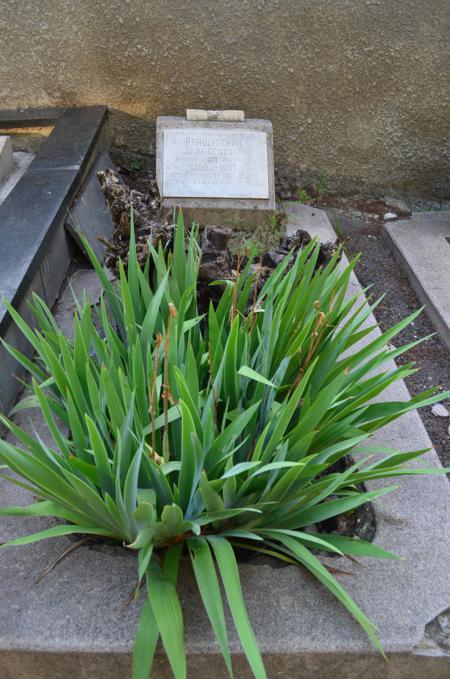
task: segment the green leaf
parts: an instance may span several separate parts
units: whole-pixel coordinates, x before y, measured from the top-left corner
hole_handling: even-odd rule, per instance
[[[147,598],[143,606],[136,633],[133,650],[132,663],[132,679],[149,679],[151,669],[158,639],[159,633],[152,607],[149,599]]]
[[[392,560],[397,560],[400,558],[390,552],[383,549],[374,543],[358,538],[350,538],[336,534],[322,534],[308,533],[307,536],[318,537],[325,543],[328,543],[331,547],[339,549],[343,554],[357,556],[384,558]]]
[[[188,545],[190,553],[192,565],[201,597],[222,652],[228,671],[231,677],[233,676],[231,658],[228,643],[228,638],[223,607],[219,585],[216,572],[208,543],[204,538],[188,539]]]
[[[101,528],[89,526],[59,525],[33,534],[10,540],[0,545],[0,549],[8,547],[24,545],[50,538],[63,536],[71,534],[92,534],[107,537],[115,537],[113,533],[107,530]]]
[[[238,374],[266,385],[271,387],[276,388],[276,385],[262,375],[261,376],[258,372],[247,366],[240,366],[242,367],[238,370]]]
[[[182,437],[181,460],[181,467],[179,477],[179,502],[181,507],[186,510],[197,487],[200,477],[201,469],[201,465],[203,461],[203,450],[195,445],[197,441],[194,422],[187,406],[183,401],[179,401],[179,405],[182,413]]]
[[[174,584],[163,572],[160,566],[154,560],[151,561],[147,570],[147,587],[148,595],[159,632],[171,666],[175,679],[186,679],[186,661],[184,647],[183,617],[179,600]]]
[[[355,618],[373,642],[377,649],[384,655],[384,651],[380,641],[375,631],[374,625],[370,621],[333,576],[309,550],[297,540],[287,535],[278,535],[277,540],[287,547],[291,554],[320,580],[341,602]]]
[[[114,497],[114,483],[112,474],[110,461],[102,438],[97,429],[93,420],[87,415],[85,417],[91,443],[93,453],[102,491]]]
[[[251,462],[243,462],[236,465],[227,470],[220,478],[225,479],[241,474],[254,468],[260,465],[262,463],[259,461],[255,461]]]
[[[375,491],[361,493],[357,493],[349,497],[345,497],[321,503],[309,509],[292,512],[289,518],[289,523],[297,528],[314,524],[325,520],[342,513],[352,510],[368,501],[372,500],[396,489],[397,485],[379,489]]]
[[[148,544],[140,549],[138,553],[138,583],[140,583],[146,572],[150,562],[153,552],[153,543],[149,542]]]
[[[260,652],[249,619],[242,593],[238,569],[232,547],[226,539],[216,536],[208,536],[208,540],[212,546],[218,566],[233,619],[242,645],[254,675],[256,679],[266,679],[266,674]]]

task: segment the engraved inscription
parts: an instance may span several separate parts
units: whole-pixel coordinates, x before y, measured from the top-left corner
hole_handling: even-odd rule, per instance
[[[228,129],[220,130],[214,129],[184,129],[164,129],[164,149],[162,194],[166,197],[252,198],[259,199],[269,199],[269,193],[266,133],[261,131]]]

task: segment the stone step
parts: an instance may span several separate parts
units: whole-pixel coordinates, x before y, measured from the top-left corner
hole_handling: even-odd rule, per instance
[[[425,307],[426,312],[430,318],[443,342],[450,349],[450,212],[446,211],[414,213],[410,219],[384,224],[384,233],[387,241],[400,265],[406,273],[412,287]]]
[[[389,659],[388,663],[374,650],[363,631],[339,603],[300,567],[277,568],[271,563],[242,563],[240,569],[243,591],[257,639],[264,654],[269,679],[381,679],[449,679],[450,657],[437,642],[447,619],[443,613],[450,605],[450,498],[448,480],[442,476],[400,478],[397,491],[375,501],[377,524],[376,543],[402,557],[400,561],[359,560],[358,564],[336,558],[327,561],[334,567],[343,566],[351,575],[338,577],[342,584],[377,626]],[[3,605],[0,620],[0,665],[4,679],[123,679],[130,677],[130,655],[142,599],[124,609],[123,603],[136,584],[136,557],[120,548],[79,548],[36,585],[35,578],[71,544],[66,537],[4,551],[0,563],[0,599]],[[189,568],[182,568],[180,588],[185,618],[188,676],[206,679],[225,679],[227,674]],[[417,412],[411,412],[376,434],[373,443],[408,450],[432,447]],[[336,239],[325,212],[294,204],[285,206],[289,218],[288,229],[306,228],[313,234],[320,232],[323,241]],[[2,518],[0,541],[47,526],[44,519]],[[251,674],[228,618],[235,673],[239,679],[251,679]],[[26,492],[0,481],[1,504],[20,504],[30,500]],[[154,679],[168,679],[172,676],[160,649],[155,662]],[[385,398],[396,400],[410,397],[402,381],[391,387]],[[439,468],[440,462],[432,449],[417,464]],[[81,274],[90,288],[92,273],[78,273],[77,286],[82,286]],[[61,304],[59,319],[68,318],[67,305]],[[45,436],[33,410],[33,426]],[[360,289],[356,279],[352,278],[352,292]],[[26,423],[28,414],[20,413],[20,420]],[[371,489],[383,484],[371,483]]]

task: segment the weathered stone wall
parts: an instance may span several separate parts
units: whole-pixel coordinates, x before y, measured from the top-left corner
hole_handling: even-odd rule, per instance
[[[115,145],[130,145],[143,153],[154,151],[155,121],[157,114],[182,114],[186,107],[244,108],[247,116],[270,118],[274,127],[276,164],[306,177],[325,173],[342,192],[363,184],[366,189],[448,196],[450,117],[450,0],[239,0],[0,0],[0,108],[105,103],[113,110],[112,126]]]

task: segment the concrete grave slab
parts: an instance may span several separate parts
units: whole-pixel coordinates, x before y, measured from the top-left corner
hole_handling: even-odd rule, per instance
[[[384,234],[397,260],[406,273],[410,282],[442,340],[450,350],[450,212],[442,211],[414,213],[411,219],[384,224]]]
[[[239,565],[243,589],[251,620],[265,659],[269,679],[423,679],[447,679],[450,675],[450,656],[443,642],[439,615],[450,605],[450,492],[446,477],[401,478],[396,492],[375,500],[377,527],[376,543],[402,557],[399,562],[359,559],[360,564],[344,562],[351,575],[338,578],[377,626],[388,656],[387,664],[375,651],[361,629],[329,593],[302,569],[294,567],[275,568],[271,561],[257,560]],[[136,558],[121,548],[82,546],[37,585],[35,579],[70,543],[67,537],[4,551],[0,559],[0,598],[4,612],[0,619],[0,675],[6,679],[124,679],[130,676],[130,653],[142,599],[125,609],[122,604],[136,583]],[[185,618],[188,676],[201,676],[205,679],[225,679],[227,674],[187,563],[182,569],[180,589]],[[407,450],[432,447],[417,412],[411,412],[377,433],[372,443]],[[319,230],[324,241],[336,239],[325,213],[303,206],[285,206],[289,216],[289,229],[306,228],[315,236]],[[45,519],[3,517],[0,526],[0,541],[49,525]],[[251,675],[230,623],[231,643],[236,678],[250,679]],[[2,505],[30,502],[28,493],[0,481]],[[160,650],[152,674],[157,679],[168,679],[172,675]],[[393,384],[383,398],[401,401],[409,397],[404,382]],[[441,465],[432,449],[416,464],[437,467]],[[76,288],[92,284],[92,272],[77,272]],[[70,319],[63,298],[58,317],[65,330]],[[34,411],[30,411],[33,422],[27,426],[44,430]],[[354,276],[350,293],[361,289]],[[17,416],[26,424],[30,414],[23,412]],[[334,567],[342,562],[335,558],[326,561]],[[379,481],[367,484],[371,489],[385,484]],[[93,302],[99,290],[94,287],[91,294]],[[376,330],[364,343],[380,333]]]
[[[66,225],[79,247],[84,251],[84,247],[79,236],[80,231],[84,234],[99,260],[103,261],[105,254],[105,246],[97,239],[101,237],[111,240],[115,227],[111,215],[110,209],[101,191],[97,175],[97,171],[115,167],[106,149],[100,151],[80,191],[68,213]]]
[[[0,206],[23,175],[34,158],[33,154],[22,151],[13,151],[13,164],[9,173],[0,182]]]
[[[243,228],[270,223],[275,213],[275,198],[272,129],[271,123],[265,120],[249,119],[242,122],[234,122],[187,120],[182,117],[157,117],[157,179],[164,206],[168,208],[182,207],[187,221],[232,226]]]
[[[97,144],[106,119],[106,107],[88,107],[75,109],[68,109],[57,119],[55,127],[23,175],[0,206],[0,336],[28,355],[32,353],[30,345],[19,337],[2,301],[5,297],[20,312],[26,312],[27,301],[33,292],[40,294],[49,305],[53,304],[70,264],[74,245],[63,227],[68,209],[95,159],[98,149]],[[21,370],[18,365],[13,366],[4,348],[0,346],[0,411],[5,412],[12,406],[20,388],[20,382],[11,375],[12,368],[21,378]]]
[[[14,163],[13,159],[12,146],[10,137],[1,135],[0,138],[0,183],[4,180],[11,171]]]

